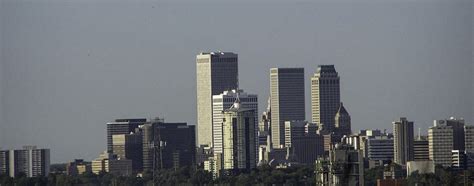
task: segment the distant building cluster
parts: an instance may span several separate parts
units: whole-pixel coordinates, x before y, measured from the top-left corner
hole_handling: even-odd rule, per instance
[[[414,135],[414,123],[403,117],[392,123],[393,133],[376,129],[364,130],[353,134],[350,113],[341,101],[340,86],[340,76],[333,65],[319,65],[310,79],[311,107],[311,121],[307,121],[305,115],[305,74],[303,68],[270,68],[269,73],[269,91],[268,104],[262,115],[258,116],[258,96],[245,92],[239,87],[238,74],[238,55],[230,52],[203,52],[196,56],[197,86],[197,159],[196,163],[212,173],[216,177],[248,171],[256,166],[265,164],[275,168],[284,168],[305,165],[316,165],[318,183],[324,185],[337,185],[343,183],[352,183],[349,185],[364,185],[364,169],[385,165],[384,179],[379,183],[406,183],[401,178],[415,171],[430,173],[435,165],[464,169],[472,166],[471,154],[474,149],[474,127],[463,124],[465,120],[452,118],[444,120],[435,120],[435,125],[428,130],[428,136]],[[239,110],[244,110],[249,114],[237,114]],[[235,104],[239,105],[237,110]]]
[[[415,172],[422,173],[434,173],[436,165],[461,170],[474,168],[474,126],[465,124],[463,119],[452,118],[433,121],[434,125],[428,129],[427,136],[422,136],[420,130],[416,136],[414,130],[414,122],[402,117],[392,122],[393,133],[376,129],[367,129],[356,132],[352,130],[351,116],[341,100],[340,85],[341,78],[333,65],[318,65],[310,79],[311,115],[309,122],[305,115],[305,68],[269,68],[269,96],[266,108],[260,115],[258,109],[258,95],[247,92],[239,86],[238,71],[238,54],[230,52],[202,52],[196,56],[196,88],[197,124],[192,126],[185,123],[167,123],[162,118],[148,119],[143,118],[117,119],[106,124],[107,148],[97,158],[89,162],[78,159],[68,163],[66,171],[68,175],[78,175],[89,171],[96,174],[107,173],[122,176],[140,175],[164,169],[178,169],[184,167],[198,167],[211,172],[214,178],[237,175],[241,173],[248,173],[257,167],[263,165],[278,169],[302,166],[314,166],[317,185],[365,185],[364,173],[366,169],[384,166],[383,178],[377,181],[377,185],[406,185],[405,177]],[[21,172],[30,177],[47,175],[49,170],[49,150],[27,147],[21,150],[0,151],[0,173],[15,176]]]
[[[166,123],[163,119],[157,118],[149,120],[147,119],[138,118],[136,119],[117,119],[113,122],[107,123],[107,150],[100,154],[100,156],[92,161],[91,166],[91,171],[96,174],[103,172],[124,176],[136,175],[146,172],[151,172],[162,169],[177,169],[181,167],[195,165],[196,159],[195,136],[195,126],[189,125],[185,123]]]
[[[267,164],[271,166],[280,168],[303,165],[313,165],[318,158],[328,154],[331,146],[341,141],[342,136],[351,135],[351,118],[347,110],[342,104],[340,96],[340,78],[333,65],[320,65],[311,78],[311,92],[312,122],[306,121],[305,112],[305,76],[303,68],[271,68],[269,76],[270,82],[270,91],[267,108],[259,118],[258,113],[258,96],[244,91],[239,85],[238,76],[238,55],[230,52],[204,52],[196,55],[197,107],[197,164],[202,166],[216,177],[243,172],[247,172],[259,165]]]

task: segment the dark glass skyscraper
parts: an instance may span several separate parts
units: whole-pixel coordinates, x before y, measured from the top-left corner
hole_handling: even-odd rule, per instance
[[[317,71],[311,78],[311,100],[312,122],[317,123],[320,127],[327,131],[332,132],[335,127],[335,117],[337,112],[340,105],[340,80],[338,74],[335,69],[334,65],[320,65],[317,70]]]
[[[272,143],[274,148],[279,148],[280,146],[285,144],[285,129],[284,121],[301,120],[305,120],[305,103],[304,72],[304,68],[270,68],[270,80],[271,116],[271,135]]]

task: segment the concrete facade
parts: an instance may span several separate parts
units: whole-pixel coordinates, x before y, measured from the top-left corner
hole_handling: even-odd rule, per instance
[[[238,55],[230,52],[202,52],[196,56],[196,60],[197,104],[197,128],[196,133],[197,141],[197,145],[207,145],[212,146],[213,117],[212,116],[212,96],[220,94],[227,90],[238,89]]]

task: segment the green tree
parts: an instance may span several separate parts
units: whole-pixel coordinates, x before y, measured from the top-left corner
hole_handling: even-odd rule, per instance
[[[384,166],[378,166],[373,168],[372,168],[365,171],[364,177],[365,181],[365,185],[370,186],[374,186],[378,183],[376,183],[377,179],[383,179]]]

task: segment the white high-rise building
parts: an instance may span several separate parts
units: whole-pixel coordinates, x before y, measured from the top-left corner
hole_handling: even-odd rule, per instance
[[[238,55],[230,52],[204,52],[197,55],[196,59],[197,105],[197,124],[196,129],[197,145],[212,145],[212,129],[213,123],[212,110],[212,96],[220,94],[227,90],[237,89],[238,85]]]
[[[255,116],[258,116],[258,96],[254,94],[250,94],[246,93],[242,90],[236,91],[238,90],[233,90],[229,91],[225,91],[218,95],[214,95],[213,98],[213,147],[214,153],[223,153],[222,145],[223,111],[230,108],[234,103],[238,97],[240,101],[240,104],[243,109],[250,109],[254,110]],[[254,123],[257,124],[258,122],[258,117],[255,117]],[[257,137],[258,130],[253,131]],[[259,128],[256,125],[255,128]]]
[[[270,108],[271,112],[271,135],[273,147],[278,149],[281,145],[285,145],[285,128],[284,121],[301,120],[305,120],[305,99],[304,68],[270,68],[270,92],[271,104]],[[332,118],[334,121],[334,116]]]
[[[447,167],[451,166],[452,162],[453,138],[453,127],[442,124],[438,124],[438,125],[430,127],[428,131],[429,155],[429,159],[435,162],[435,164],[439,164],[443,166]]]

